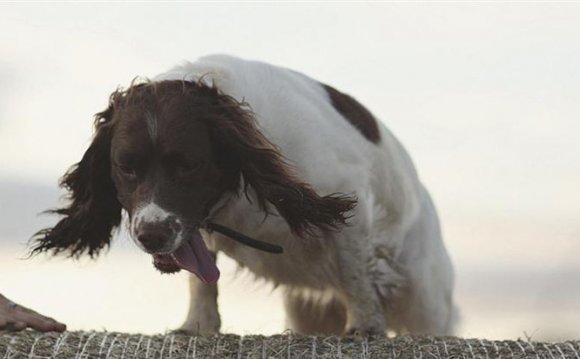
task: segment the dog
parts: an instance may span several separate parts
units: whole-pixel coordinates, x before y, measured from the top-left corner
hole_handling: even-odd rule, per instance
[[[154,267],[167,274],[183,269],[190,272],[191,305],[181,331],[198,334],[219,333],[220,319],[216,304],[219,273],[215,260],[220,251],[259,277],[283,289],[288,328],[301,334],[383,334],[388,330],[398,333],[451,334],[454,320],[452,265],[442,241],[437,213],[430,196],[419,180],[409,155],[388,129],[354,98],[300,73],[273,65],[224,55],[212,55],[176,67],[147,81],[133,82],[129,88],[112,92],[107,108],[96,115],[94,138],[80,161],[65,174],[60,183],[71,194],[65,207],[51,211],[63,217],[54,227],[41,230],[33,236],[33,253],[45,252],[95,256],[110,243],[113,230],[121,224],[123,210],[128,214],[129,231],[136,244],[153,257]],[[283,249],[283,254],[267,253],[232,240],[238,236]]]

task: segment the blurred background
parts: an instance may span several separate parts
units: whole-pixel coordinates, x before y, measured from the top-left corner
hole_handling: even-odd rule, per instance
[[[211,53],[225,53],[268,62],[298,70],[355,96],[389,127],[407,147],[440,212],[446,244],[454,262],[457,279],[455,297],[462,314],[458,334],[466,337],[555,339],[580,338],[580,3],[442,3],[192,4],[74,4],[68,3],[0,4],[0,292],[14,300],[66,322],[70,329],[105,329],[113,331],[157,333],[178,327],[184,319],[188,303],[186,275],[167,276],[155,272],[149,257],[134,246],[122,231],[109,253],[96,261],[39,258],[25,259],[27,239],[38,229],[55,222],[55,218],[37,213],[59,204],[58,178],[83,155],[92,135],[92,115],[106,107],[108,95],[119,86],[126,86],[136,76],[153,76],[177,63]],[[224,332],[270,334],[285,330],[280,294],[221,256],[220,305]]]

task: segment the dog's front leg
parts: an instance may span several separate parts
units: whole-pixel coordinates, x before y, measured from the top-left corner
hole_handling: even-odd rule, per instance
[[[185,322],[177,331],[192,335],[201,335],[214,334],[219,332],[221,324],[221,320],[218,310],[217,300],[218,292],[217,283],[213,285],[209,285],[204,283],[196,276],[192,274],[189,278],[190,288],[190,307]],[[212,252],[213,259],[216,260],[216,254]]]
[[[340,288],[337,288],[340,296],[345,305],[347,314],[347,322],[344,334],[349,335],[377,335],[384,334],[386,329],[386,324],[383,303],[369,275],[363,253],[360,252],[360,248],[353,248],[351,246],[346,250],[342,250],[339,256],[340,268],[341,272],[340,279]]]
[[[386,326],[384,310],[380,299],[370,282],[368,278],[353,276],[343,282],[343,288],[341,288],[343,300],[346,304],[347,318],[347,323],[344,334],[347,335],[380,335],[385,333]]]

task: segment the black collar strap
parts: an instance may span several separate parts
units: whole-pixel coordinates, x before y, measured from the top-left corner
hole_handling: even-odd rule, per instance
[[[217,232],[241,243],[245,245],[265,252],[277,254],[283,253],[283,247],[269,243],[251,238],[247,236],[222,225],[210,222],[205,222],[205,227],[208,232],[216,231]]]

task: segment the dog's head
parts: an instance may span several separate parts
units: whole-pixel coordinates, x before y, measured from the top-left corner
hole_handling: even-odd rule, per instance
[[[130,219],[130,232],[136,243],[145,251],[153,255],[155,266],[163,272],[174,272],[183,268],[195,273],[206,282],[215,282],[220,274],[199,232],[212,209],[226,195],[246,195],[268,214],[272,206],[286,220],[291,230],[301,236],[316,229],[332,229],[345,223],[347,213],[356,203],[355,199],[338,194],[321,197],[298,178],[277,149],[260,131],[248,106],[201,82],[164,81],[141,83],[111,94],[108,109],[96,115],[94,139],[80,162],[71,168],[60,183],[71,193],[69,206],[52,211],[64,216],[55,227],[42,230],[35,235],[35,252],[50,251],[54,253],[66,252],[75,257],[85,252],[94,257],[110,243],[112,230],[120,224],[122,209],[126,210]],[[248,190],[250,186],[253,190],[251,199]]]

